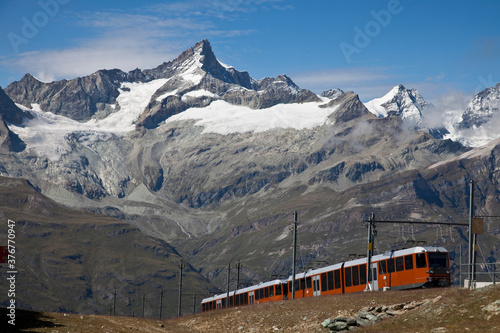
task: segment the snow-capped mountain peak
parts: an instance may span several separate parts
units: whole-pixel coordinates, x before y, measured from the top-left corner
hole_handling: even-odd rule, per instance
[[[394,113],[400,116],[405,121],[416,124],[420,124],[422,120],[422,111],[426,106],[427,104],[417,89],[407,89],[401,84],[392,88],[387,94],[380,98],[374,99],[364,104],[368,110],[378,117],[385,117],[389,115],[389,113]]]

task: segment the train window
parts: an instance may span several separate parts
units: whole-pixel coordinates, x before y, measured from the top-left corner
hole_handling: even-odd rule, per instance
[[[267,288],[262,288],[264,291],[264,297],[267,298],[269,297],[269,289]]]
[[[246,305],[248,305],[248,299],[249,301],[248,297],[248,293],[246,293],[242,296],[244,296],[243,298],[245,306]]]
[[[341,281],[340,274],[340,270],[335,270],[334,273],[334,279],[335,285],[335,289],[337,289],[341,288]]]
[[[346,269],[345,267],[345,285],[346,287],[350,287],[352,285],[351,272],[351,267],[347,267]]]
[[[359,271],[360,277],[360,284],[366,284],[366,264],[363,264],[359,266],[360,268],[360,273]]]
[[[409,270],[413,269],[413,256],[411,255],[407,255],[404,257],[405,265],[405,270]]]
[[[376,281],[378,279],[377,268],[375,267],[373,267],[373,281]]]
[[[230,297],[229,300],[229,306],[232,307],[233,305],[233,297]]]
[[[416,267],[418,268],[422,268],[427,266],[426,261],[425,253],[417,253],[416,256]]]
[[[259,300],[260,299],[259,294],[259,290],[255,290],[255,300]]]
[[[387,272],[386,266],[386,262],[385,260],[381,260],[380,262],[379,260],[379,270],[380,274],[386,274]]]
[[[262,289],[259,289],[260,299],[263,299],[265,297],[264,292],[264,288],[260,288]]]
[[[327,275],[326,273],[322,273],[321,276],[321,291],[323,292],[328,290],[327,287]]]
[[[288,294],[288,286],[289,285],[285,284],[283,286],[283,295],[287,296],[286,295]]]
[[[333,271],[329,271],[327,274],[328,280],[328,290],[333,290],[334,288],[334,282],[333,275]]]
[[[274,295],[274,286],[270,286],[269,289],[270,298],[271,297],[275,296]]]
[[[303,278],[301,279],[300,280],[300,290],[305,290],[306,288],[304,287],[306,287],[305,283],[305,279]]]
[[[292,289],[292,283],[290,280],[288,283],[288,289],[291,293]]]
[[[277,284],[279,285],[276,285],[276,295],[282,295],[282,291],[281,284]]]
[[[311,277],[307,277],[306,280],[306,285],[307,289],[313,288],[312,287],[312,281]]]
[[[403,271],[404,269],[404,257],[397,257],[396,260],[396,271]]]
[[[225,308],[226,308],[226,298],[223,298],[222,301],[222,307]]]
[[[355,286],[359,285],[359,266],[353,266],[352,269],[352,282],[353,286]]]
[[[390,258],[388,259],[387,260],[387,265],[388,273],[391,273],[395,271],[394,258]]]
[[[434,268],[446,268],[448,267],[447,262],[447,254],[445,253],[428,253],[429,259],[429,267]]]
[[[301,290],[300,289],[300,278],[299,280],[295,280],[295,291]]]

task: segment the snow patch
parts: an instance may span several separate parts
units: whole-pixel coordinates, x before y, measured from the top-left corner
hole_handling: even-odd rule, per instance
[[[233,105],[221,100],[215,101],[205,108],[191,108],[166,120],[166,125],[175,121],[196,120],[195,125],[204,127],[203,133],[213,133],[225,135],[234,133],[257,132],[261,132],[278,128],[309,129],[322,125],[326,123],[329,115],[338,108],[320,108],[321,103],[316,102],[299,104],[279,104],[269,108],[256,110],[243,106]]]
[[[156,98],[156,101],[160,102],[164,99],[169,96],[176,95],[178,91],[178,89],[175,89],[175,90],[168,92]]]
[[[199,89],[201,90],[192,91],[188,92],[182,96],[182,99],[183,101],[190,97],[193,98],[197,98],[205,96],[215,98],[219,98],[219,96],[208,91],[203,89]]]

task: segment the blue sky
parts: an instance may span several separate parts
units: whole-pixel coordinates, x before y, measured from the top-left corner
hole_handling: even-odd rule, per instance
[[[104,68],[118,68],[125,70],[151,68],[170,60],[202,39],[208,39],[219,60],[240,70],[247,70],[254,79],[286,73],[300,86],[318,93],[331,87],[358,93],[363,102],[383,95],[400,82],[408,88],[417,88],[426,100],[438,99],[448,94],[469,95],[500,82],[500,20],[500,1],[460,1],[374,0],[370,1],[342,0],[314,0],[310,1],[250,0],[127,1],[57,0],[21,1],[0,1],[0,86],[5,87],[28,72],[45,81],[83,76]]]

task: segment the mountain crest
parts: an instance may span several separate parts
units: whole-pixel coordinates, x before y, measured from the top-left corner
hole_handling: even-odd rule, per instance
[[[390,113],[398,115],[405,121],[414,123],[419,125],[422,121],[422,110],[428,105],[416,89],[407,89],[401,83],[391,89],[385,96],[370,101],[365,104],[369,111],[376,115],[378,117],[385,117]]]
[[[468,105],[462,116],[462,121],[458,124],[458,128],[462,129],[478,127],[491,121],[494,117],[498,117],[500,114],[500,82],[496,86],[488,88],[475,95]]]

